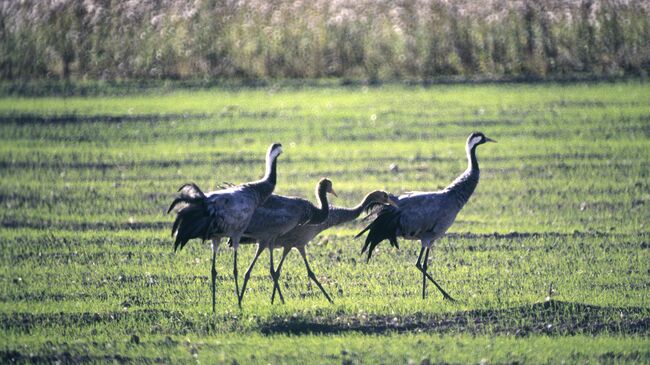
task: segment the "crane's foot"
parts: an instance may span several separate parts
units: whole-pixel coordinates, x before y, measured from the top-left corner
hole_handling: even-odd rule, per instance
[[[211,276],[212,280],[211,279],[212,299],[212,312],[215,313],[216,311],[216,279],[217,273],[215,269],[213,268],[211,272]]]
[[[456,302],[456,300],[447,293],[420,265],[416,264],[416,268],[421,271],[426,278],[433,283],[443,296],[444,299],[452,302]],[[423,299],[425,294],[423,289]]]
[[[422,273],[422,298],[423,300],[426,299],[426,285],[427,279],[423,268],[420,263],[421,262],[417,262],[415,265],[418,270]]]
[[[272,273],[272,277],[274,282],[274,291],[271,298],[271,304],[275,303],[274,302],[275,297],[274,296],[276,290],[282,304],[285,304],[285,301],[279,285],[279,272],[275,271]]]

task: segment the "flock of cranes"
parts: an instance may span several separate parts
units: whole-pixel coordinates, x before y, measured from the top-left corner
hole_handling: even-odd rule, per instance
[[[367,194],[360,204],[352,208],[330,206],[327,194],[336,195],[330,180],[325,178],[320,180],[316,187],[317,206],[304,199],[273,194],[277,178],[277,158],[283,152],[280,144],[271,144],[266,155],[266,170],[263,179],[215,191],[205,194],[196,184],[186,184],[179,189],[180,195],[171,203],[168,213],[177,208],[172,230],[175,251],[184,247],[188,241],[195,238],[212,241],[212,262],[211,277],[212,309],[214,313],[216,302],[216,256],[221,240],[227,237],[233,249],[234,260],[233,273],[238,304],[240,308],[250,276],[256,262],[266,248],[269,252],[269,269],[273,283],[272,304],[277,293],[280,299],[284,303],[279,281],[282,265],[289,252],[294,248],[302,255],[309,277],[318,287],[329,302],[334,303],[309,266],[305,250],[306,245],[321,232],[333,226],[354,220],[365,211],[369,212],[372,222],[355,237],[368,233],[361,253],[368,252],[368,261],[379,242],[386,240],[399,249],[397,237],[421,241],[421,250],[415,266],[422,274],[422,298],[426,296],[427,280],[431,281],[447,300],[455,300],[427,273],[429,252],[433,242],[442,236],[453,223],[458,213],[470,198],[479,181],[479,169],[476,153],[477,146],[487,142],[496,142],[478,131],[469,136],[466,143],[468,168],[444,190],[433,192],[411,192],[396,196],[380,190]],[[239,245],[257,243],[257,251],[245,274],[241,290],[238,283],[237,252]],[[284,249],[278,265],[274,266],[273,251],[277,248]]]

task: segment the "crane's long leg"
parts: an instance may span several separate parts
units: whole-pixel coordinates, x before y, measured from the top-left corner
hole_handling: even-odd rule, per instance
[[[216,301],[216,279],[217,273],[215,264],[216,260],[216,256],[218,248],[219,242],[218,240],[213,239],[211,244],[212,252],[212,259],[211,278],[212,300],[212,312],[215,313]]]
[[[259,243],[258,244],[256,253],[247,270],[245,274],[240,295],[238,297],[238,304],[241,310],[241,303],[243,299],[248,281],[249,281],[251,273],[256,262],[259,257],[263,251],[265,247],[263,244]]]
[[[237,255],[240,237],[231,237],[232,245],[234,250],[233,259],[233,273],[235,285],[235,289],[237,298],[239,298],[238,274]]]
[[[309,278],[314,281],[319,288],[322,292],[328,301],[332,304],[334,303],[333,301],[320,283],[311,269],[308,262],[304,246],[301,246],[297,248],[303,259],[308,273]]]
[[[423,273],[427,273],[428,265],[428,261],[430,249],[428,246],[425,251],[423,265]],[[426,295],[426,285],[427,281],[426,280],[426,276],[423,275],[423,299],[425,299]]]
[[[425,249],[424,245],[423,245],[419,254],[418,259],[415,266],[419,269],[418,270],[422,272],[422,299],[425,299],[426,283],[427,277],[426,279],[425,271],[422,270],[422,267],[421,262]]]
[[[277,275],[279,279],[279,277],[281,273],[281,269],[284,262],[291,249],[291,247],[284,247],[282,256],[280,261],[276,270]],[[271,300],[271,302],[273,305],[276,292],[276,287],[274,286],[272,295]]]
[[[425,267],[424,269],[420,264],[420,259],[419,257],[417,264],[416,262],[416,267],[424,274],[426,278],[430,280],[437,288],[441,293],[446,300],[449,300],[453,302],[457,301],[449,295],[427,272]],[[426,256],[428,257],[428,254],[429,248],[427,248]],[[420,256],[421,258],[422,253],[422,251]],[[426,262],[425,260],[425,265],[427,265]],[[424,246],[423,249],[424,251]]]
[[[279,286],[278,279],[279,276],[275,270],[275,267],[273,261],[273,245],[269,243],[270,263],[270,273],[274,283],[274,289],[277,289],[279,297],[283,305],[285,302],[282,293]]]

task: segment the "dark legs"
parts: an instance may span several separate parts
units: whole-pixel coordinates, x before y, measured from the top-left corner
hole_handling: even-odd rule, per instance
[[[270,261],[270,273],[274,283],[274,293],[277,288],[277,291],[280,299],[283,304],[285,303],[278,281],[279,275],[279,271],[276,271],[275,268],[273,261],[273,253],[274,249],[273,249],[272,245],[269,245]],[[273,303],[273,296],[271,302]]]
[[[214,313],[215,312],[216,300],[216,279],[217,273],[215,265],[216,258],[216,254],[218,249],[219,240],[212,240],[212,259],[211,278],[212,300],[212,312]]]
[[[425,247],[423,246],[419,254],[416,266],[422,273],[422,299],[425,299],[426,287],[427,279],[425,273],[426,272],[421,269],[421,260],[425,250]],[[425,258],[425,262],[426,264],[426,260]]]
[[[245,274],[241,292],[238,292],[238,303],[240,308],[251,273],[257,260],[265,248],[269,247],[270,263],[270,273],[274,283],[273,294],[272,292],[271,303],[274,303],[275,293],[277,292],[282,303],[284,304],[284,299],[279,284],[279,276],[284,262],[292,247],[285,247],[276,271],[273,261],[273,248],[268,244],[259,243],[256,253]],[[330,303],[334,303],[330,297],[316,277],[309,265],[306,255],[304,247],[297,247],[298,250],[303,258],[309,278],[316,284]],[[236,268],[234,273],[236,278]]]
[[[235,289],[237,298],[239,298],[239,294],[238,277],[237,258],[237,249],[235,246],[234,250],[233,263],[233,273],[235,285]]]
[[[270,261],[270,273],[274,283],[274,289],[272,299],[272,304],[273,302],[274,296],[277,289],[280,299],[284,304],[284,299],[279,287],[278,279],[279,277],[279,269],[280,269],[288,251],[286,248],[281,260],[277,271],[274,270],[273,257],[273,248],[269,244],[259,243],[256,253],[244,276],[244,281],[242,287],[242,291],[238,297],[239,303],[240,308],[251,273],[257,260],[265,248],[269,247]]]
[[[423,285],[422,296],[424,300],[426,292],[426,279],[430,280],[437,288],[442,294],[444,298],[451,301],[455,301],[436,281],[427,273],[428,265],[428,257],[430,248],[423,246],[420,252],[418,259],[415,266],[422,272],[423,276]],[[424,253],[424,266],[421,265],[421,260]]]
[[[258,244],[257,251],[245,274],[241,292],[238,296],[238,304],[241,310],[241,305],[247,284],[254,266],[257,260],[263,251],[264,250],[264,246],[262,244]]]
[[[276,270],[277,277],[279,278],[281,271],[282,266],[287,256],[291,249],[290,247],[286,247],[283,249],[283,253],[280,261]],[[271,302],[273,305],[276,292],[276,287],[274,286],[272,295],[271,300]]]
[[[308,262],[306,255],[304,246],[299,246],[297,248],[303,259],[306,267],[309,278],[316,284],[330,303],[330,304],[334,304],[332,300],[320,283],[311,269]]]

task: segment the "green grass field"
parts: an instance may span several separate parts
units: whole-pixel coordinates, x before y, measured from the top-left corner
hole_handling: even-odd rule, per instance
[[[5,97],[0,99],[0,323],[0,361],[74,362],[299,363],[650,363],[650,85],[631,81],[627,83],[407,87],[403,86],[283,88],[157,92],[107,97],[31,98]],[[465,169],[464,142],[475,129],[499,141],[478,148],[482,175],[478,188],[450,230],[432,249],[430,273],[459,303],[445,302],[431,285],[427,299],[420,299],[421,277],[414,266],[420,244],[401,240],[400,251],[381,243],[370,264],[359,254],[363,241],[352,237],[364,225],[361,221],[324,232],[308,248],[312,267],[336,303],[330,306],[316,287],[310,285],[300,256],[294,252],[288,258],[280,278],[287,303],[270,305],[271,283],[266,252],[253,273],[242,311],[237,308],[232,277],[232,250],[223,248],[218,256],[217,313],[211,314],[209,285],[210,247],[196,240],[174,255],[169,234],[173,217],[164,213],[180,184],[193,181],[207,191],[224,182],[246,182],[262,176],[264,151],[271,142],[283,142],[284,153],[279,160],[277,193],[311,198],[319,177],[330,177],[339,196],[332,203],[350,207],[375,188],[397,192],[443,188]],[[253,246],[240,248],[240,276],[254,254]],[[551,283],[556,293],[546,302]]]

